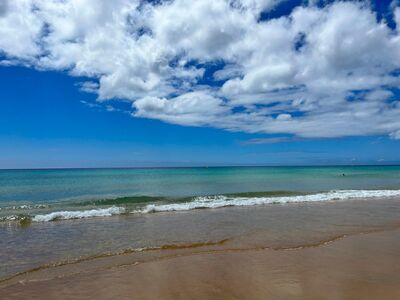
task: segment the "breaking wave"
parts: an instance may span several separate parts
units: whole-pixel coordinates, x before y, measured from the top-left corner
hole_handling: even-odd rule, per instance
[[[184,211],[205,208],[218,208],[230,206],[248,206],[272,204],[299,203],[300,202],[318,202],[338,200],[363,199],[378,198],[400,196],[400,190],[341,190],[314,194],[276,197],[241,197],[219,196],[196,197],[193,201],[184,203],[164,204],[150,204],[140,210],[135,212],[147,213],[151,212]]]
[[[37,215],[32,218],[32,222],[45,222],[58,220],[79,219],[83,218],[100,217],[106,217],[114,215],[118,215],[125,212],[125,208],[121,207],[117,207],[113,206],[113,207],[101,209],[95,209],[79,211],[58,211],[46,214],[41,215]]]
[[[186,198],[178,198],[174,199],[168,198],[140,196],[119,198],[108,200],[101,200],[90,202],[94,207],[83,210],[77,208],[90,204],[86,201],[79,204],[73,209],[57,210],[40,214],[13,214],[6,216],[0,217],[0,221],[41,222],[46,222],[60,220],[80,219],[98,217],[106,217],[128,213],[135,214],[143,214],[160,212],[187,211],[197,209],[211,209],[232,206],[246,206],[265,205],[294,203],[319,202],[340,200],[363,199],[384,198],[400,196],[400,190],[336,190],[334,191],[322,192],[310,194],[290,192],[264,192],[232,194]],[[100,207],[108,204],[113,206],[105,207]]]
[[[0,211],[3,210],[22,210],[39,209],[47,208],[50,206],[46,204],[36,204],[32,205],[26,204],[22,204],[24,205],[18,205],[10,206],[0,207]]]

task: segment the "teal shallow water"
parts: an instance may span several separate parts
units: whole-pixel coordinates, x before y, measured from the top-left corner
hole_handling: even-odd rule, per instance
[[[48,213],[60,210],[82,210],[82,205],[86,209],[94,209],[98,207],[136,205],[142,206],[149,203],[158,203],[167,204],[191,201],[195,197],[204,196],[234,194],[238,197],[282,196],[299,195],[334,190],[400,190],[400,166],[339,166],[337,167],[224,167],[202,168],[165,168],[133,169],[64,169],[42,170],[0,170],[0,219],[13,215],[27,215],[31,216],[41,213]],[[101,212],[97,215],[109,214],[107,212]],[[113,211],[111,213],[120,213],[123,211]],[[206,207],[214,207],[207,204]]]
[[[0,170],[0,204],[24,202],[31,203],[46,203],[54,201],[77,199],[91,199],[108,197],[135,196],[194,196],[246,192],[275,191],[294,191],[313,192],[337,189],[391,189],[400,187],[400,166],[348,166],[344,167],[238,167],[204,168],[171,168],[149,169],[71,169],[49,170]]]

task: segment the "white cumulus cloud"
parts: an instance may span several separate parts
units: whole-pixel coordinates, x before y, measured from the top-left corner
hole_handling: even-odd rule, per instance
[[[393,18],[398,28],[390,28],[384,20],[379,21],[372,7],[361,2],[336,2],[321,8],[310,2],[294,9],[290,15],[264,20],[260,19],[261,12],[275,9],[281,0],[204,0],[200,1],[180,0],[150,2],[135,0],[18,0],[0,0],[0,66],[23,65],[43,70],[68,71],[71,76],[85,76],[92,79],[77,85],[84,91],[98,94],[98,101],[117,100],[132,101],[132,117],[151,118],[186,126],[209,126],[227,130],[264,133],[284,133],[306,138],[333,137],[386,134],[398,140],[400,129],[400,108],[398,96],[400,61],[400,8],[393,2]]]

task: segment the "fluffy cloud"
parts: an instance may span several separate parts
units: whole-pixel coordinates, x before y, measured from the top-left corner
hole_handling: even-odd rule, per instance
[[[140,99],[135,102],[135,106],[137,110],[135,116],[159,119],[168,122],[183,125],[206,126],[213,126],[216,122],[216,118],[223,118],[230,113],[230,108],[225,106],[222,100],[214,97],[204,92],[189,92],[174,98],[169,99],[152,97],[145,97]]]
[[[0,0],[0,65],[21,64],[45,70],[66,70],[73,76],[88,76],[90,81],[78,84],[83,91],[97,93],[99,102],[116,99],[132,101],[132,116],[157,119],[167,122],[187,126],[209,126],[227,130],[266,133],[285,133],[307,138],[386,134],[398,140],[400,129],[400,108],[397,89],[399,85],[400,55],[400,9],[393,4],[393,16],[398,28],[392,29],[383,20],[377,21],[376,13],[368,5],[357,2],[338,2],[321,8],[310,3],[296,8],[290,15],[264,20],[260,17],[262,12],[274,9],[280,0],[204,0],[200,1],[178,0],[171,1],[107,0],[26,0],[14,1]]]
[[[41,20],[36,17],[32,12],[33,8],[31,0],[12,1],[0,0],[0,50],[11,57],[21,59],[32,59],[41,53],[41,50],[37,40],[40,36],[43,24]]]

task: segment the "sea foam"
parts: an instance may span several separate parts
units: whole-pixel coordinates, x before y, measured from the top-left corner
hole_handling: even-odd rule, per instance
[[[337,191],[322,192],[313,194],[284,196],[264,197],[243,197],[223,195],[217,196],[194,197],[192,201],[166,204],[148,204],[139,209],[134,210],[129,212],[140,214],[159,212],[186,211],[205,208],[208,209],[219,208],[231,206],[249,206],[275,204],[300,203],[305,202],[319,202],[340,200],[363,199],[384,198],[400,196],[400,190],[335,190]],[[122,214],[126,212],[126,207],[113,206],[112,207],[86,210],[70,211],[57,211],[46,214],[36,215],[32,217],[32,222],[46,222],[60,220],[76,219],[98,217],[105,217]],[[13,216],[7,220],[15,220]]]
[[[24,205],[18,205],[10,206],[0,207],[0,211],[3,210],[22,210],[37,209],[48,208],[49,206],[50,205],[42,204],[36,204],[32,205],[26,204],[22,204]]]
[[[141,213],[177,211],[184,211],[205,208],[218,208],[230,206],[248,206],[272,204],[297,203],[302,202],[318,202],[338,200],[363,199],[392,197],[400,195],[400,190],[339,190],[313,194],[292,196],[274,197],[240,197],[218,196],[196,197],[192,202],[165,204],[149,204],[142,209],[134,212]]]
[[[113,206],[108,208],[100,209],[95,209],[79,211],[58,211],[47,214],[37,215],[32,218],[32,221],[37,222],[45,222],[57,220],[79,219],[83,218],[100,217],[106,217],[121,214],[125,212],[125,208],[121,207],[117,207]]]

